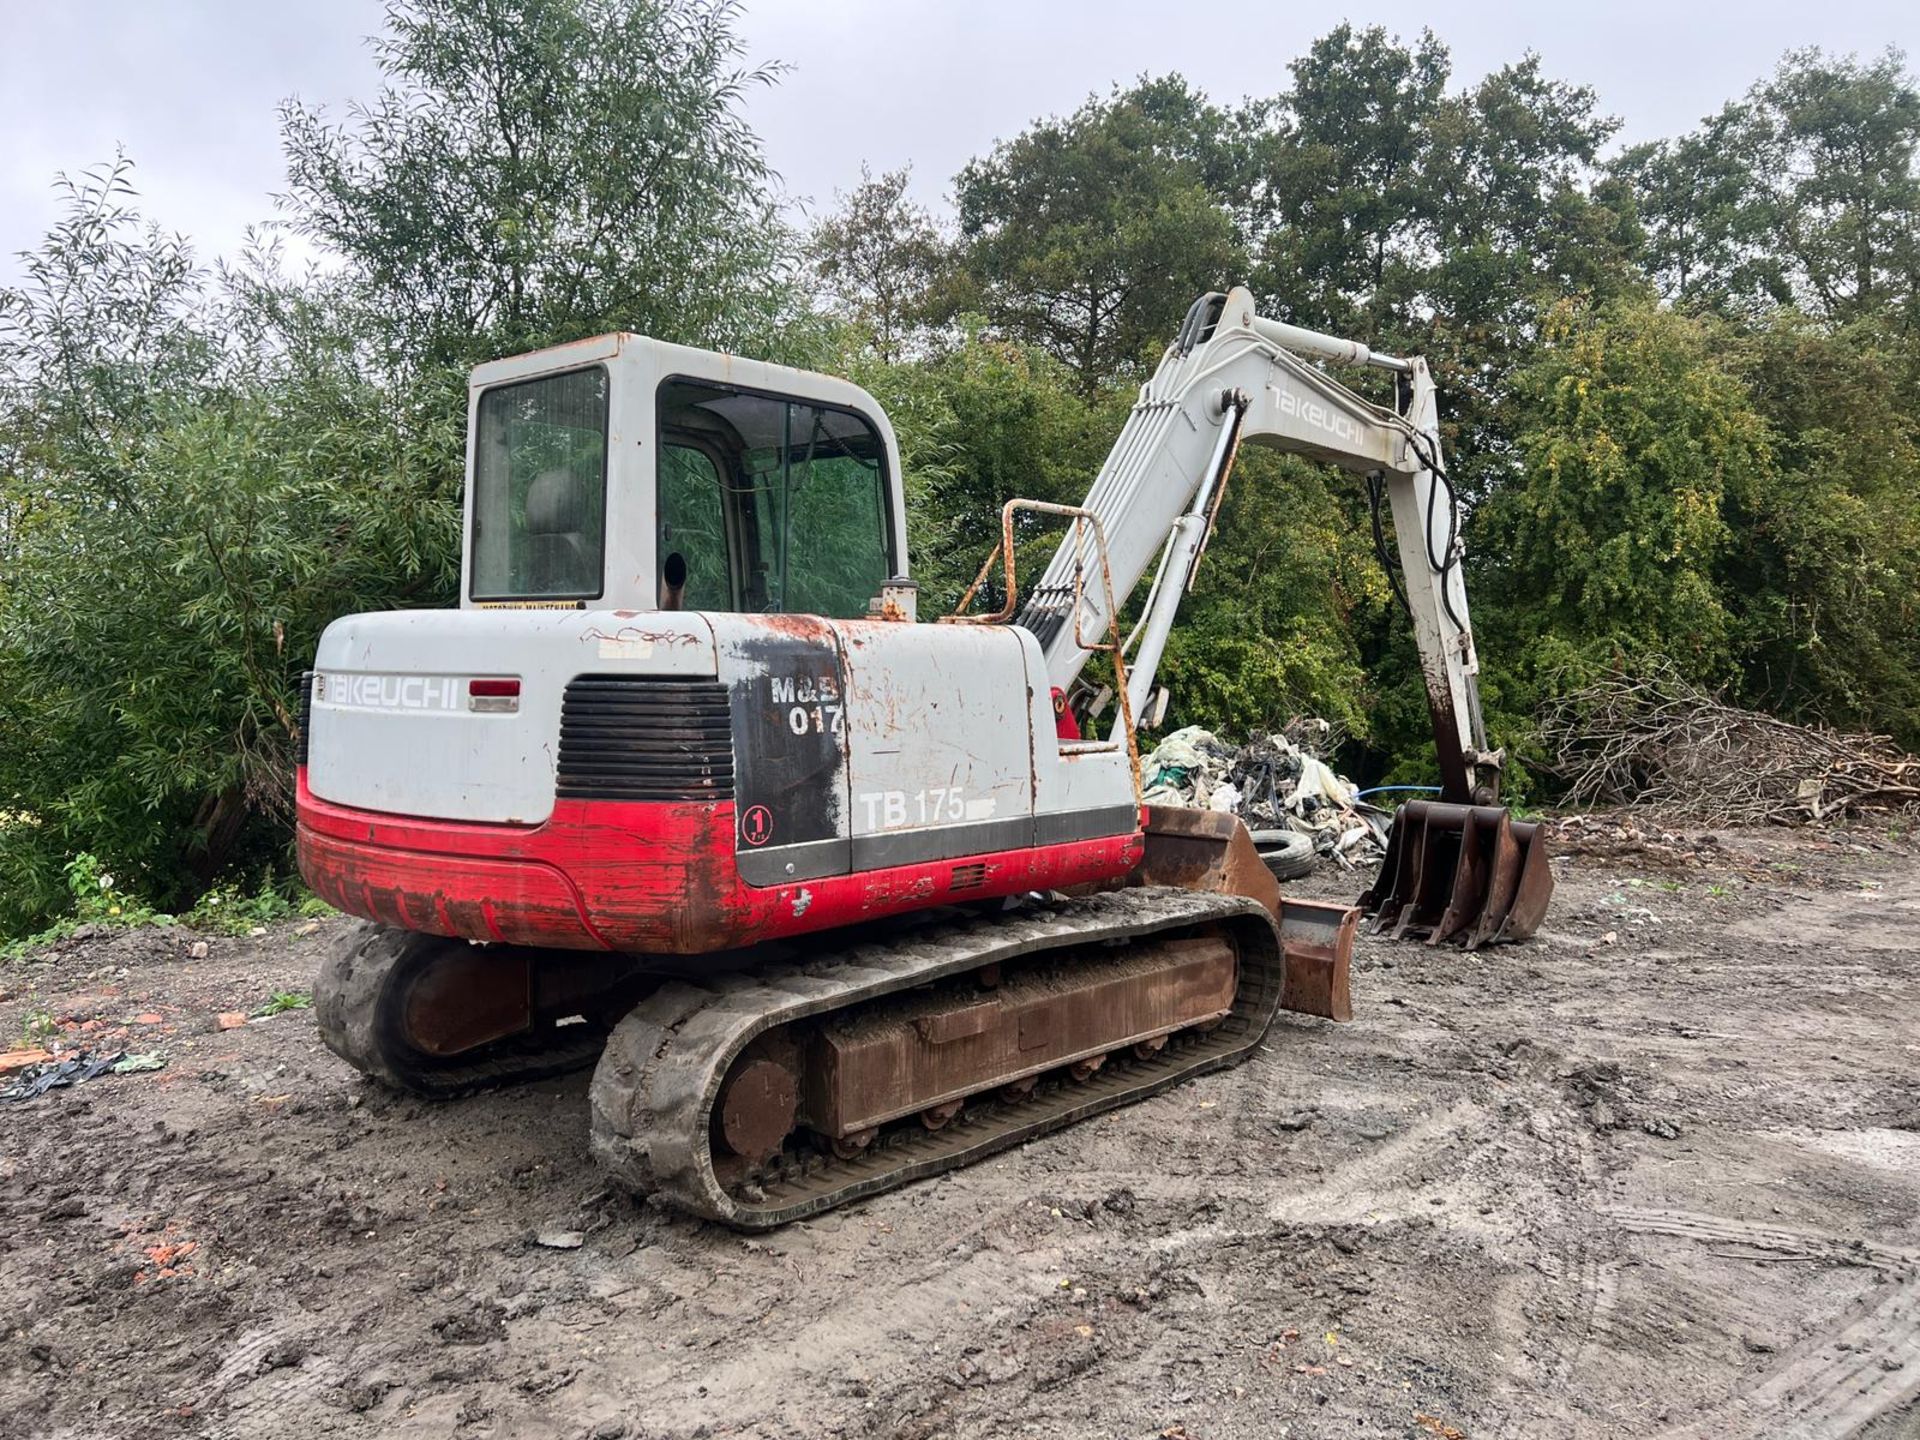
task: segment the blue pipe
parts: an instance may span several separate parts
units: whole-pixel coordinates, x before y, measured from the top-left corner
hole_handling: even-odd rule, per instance
[[[1433,794],[1442,793],[1442,786],[1410,785],[1391,785],[1370,788],[1357,793],[1356,799],[1363,799],[1370,795],[1381,793],[1414,791]]]

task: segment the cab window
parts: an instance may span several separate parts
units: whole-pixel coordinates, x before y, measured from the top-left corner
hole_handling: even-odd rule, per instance
[[[861,618],[893,569],[884,445],[874,427],[856,412],[696,381],[668,380],[659,390],[660,456],[659,552],[664,595],[668,568],[685,567],[684,607],[813,614],[833,618]]]
[[[609,378],[601,366],[488,389],[478,404],[474,463],[471,586],[473,599],[592,598],[602,594]]]

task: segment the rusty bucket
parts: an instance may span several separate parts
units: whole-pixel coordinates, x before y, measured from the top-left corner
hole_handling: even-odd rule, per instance
[[[1265,906],[1278,922],[1285,967],[1280,1008],[1339,1021],[1351,1020],[1350,975],[1351,954],[1360,911],[1347,904],[1283,898],[1277,881],[1260,856],[1244,823],[1233,815],[1208,810],[1147,806],[1143,862],[1130,878],[1134,884],[1155,885],[1246,896]]]
[[[1493,942],[1531,938],[1544,918],[1554,888],[1542,825],[1513,821],[1507,808],[1416,800],[1401,807],[1395,816],[1382,866],[1372,887],[1359,898],[1359,907],[1371,917],[1370,932],[1388,931],[1393,938],[1424,938],[1429,945],[1458,939],[1469,951]]]

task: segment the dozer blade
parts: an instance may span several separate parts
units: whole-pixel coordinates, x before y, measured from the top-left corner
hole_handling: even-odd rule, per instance
[[[1245,896],[1265,906],[1279,922],[1285,968],[1280,1008],[1344,1022],[1352,1018],[1349,975],[1352,946],[1360,911],[1353,906],[1282,898],[1279,884],[1258,853],[1246,825],[1237,817],[1223,812],[1153,805],[1147,808],[1144,855],[1131,883]]]
[[[1372,887],[1357,902],[1371,918],[1370,932],[1389,931],[1393,938],[1424,938],[1429,945],[1457,939],[1469,950],[1503,940],[1523,940],[1535,934],[1548,908],[1554,886],[1542,827],[1537,823],[1513,821],[1507,808],[1418,801],[1403,805],[1395,817],[1381,869]]]

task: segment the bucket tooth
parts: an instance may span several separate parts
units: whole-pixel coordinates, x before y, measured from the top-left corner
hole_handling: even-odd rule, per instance
[[[1431,947],[1465,932],[1488,912],[1489,884],[1493,869],[1492,861],[1498,835],[1508,828],[1508,817],[1503,809],[1493,816],[1486,815],[1487,807],[1475,807],[1464,816],[1450,891],[1444,911],[1425,942]]]
[[[1517,940],[1529,938],[1537,932],[1550,905],[1554,885],[1545,838],[1545,827],[1536,822],[1520,822],[1512,827],[1520,852],[1518,881],[1510,907],[1494,939]]]
[[[1424,938],[1429,946],[1456,939],[1469,950],[1502,940],[1520,940],[1533,936],[1544,918],[1554,887],[1541,825],[1514,821],[1506,807],[1462,805],[1418,800],[1402,806],[1395,819],[1378,877],[1357,903],[1371,918],[1371,931],[1389,930],[1393,938]]]

